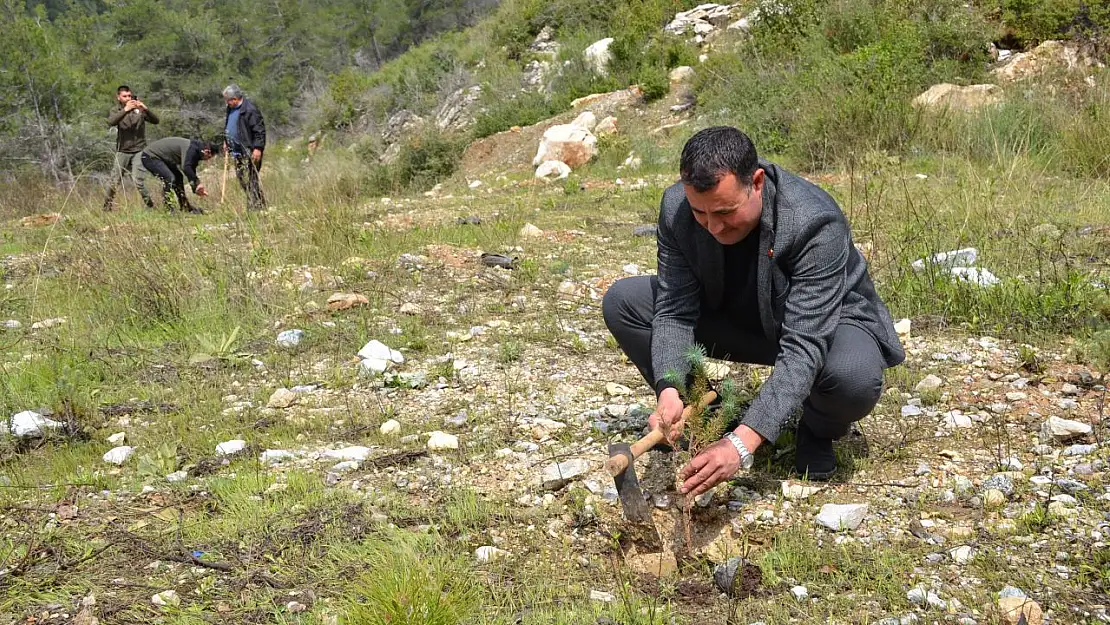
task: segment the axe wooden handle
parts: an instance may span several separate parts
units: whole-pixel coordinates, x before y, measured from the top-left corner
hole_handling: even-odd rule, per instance
[[[664,441],[665,433],[661,428],[657,428],[629,446],[632,461],[656,445]],[[628,457],[622,454],[610,458],[606,463],[606,469],[611,476],[615,477],[625,471],[629,466],[630,461]],[[713,391],[707,391],[699,400],[696,405],[689,405],[683,410],[681,421],[685,422],[695,409],[700,411],[714,401],[717,397],[717,393]]]

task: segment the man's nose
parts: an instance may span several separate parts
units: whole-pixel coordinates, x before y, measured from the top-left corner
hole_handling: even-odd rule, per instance
[[[725,225],[722,220],[710,216],[707,221],[708,230],[713,234],[717,234],[721,233],[724,229]]]

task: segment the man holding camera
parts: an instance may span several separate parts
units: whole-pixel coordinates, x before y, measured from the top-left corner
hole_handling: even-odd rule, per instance
[[[110,212],[114,206],[116,193],[125,173],[130,175],[148,209],[153,207],[153,202],[144,185],[141,170],[141,153],[146,146],[145,123],[158,124],[159,119],[143,102],[136,97],[127,85],[122,85],[117,88],[117,107],[108,117],[108,125],[117,128],[115,163],[103,209]]]

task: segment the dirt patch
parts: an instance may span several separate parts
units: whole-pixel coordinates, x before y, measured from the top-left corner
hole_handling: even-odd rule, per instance
[[[179,411],[179,407],[175,405],[167,403],[157,403],[146,400],[141,400],[137,401],[127,401],[114,404],[105,405],[100,407],[101,414],[107,417],[115,417],[142,414],[167,414]]]

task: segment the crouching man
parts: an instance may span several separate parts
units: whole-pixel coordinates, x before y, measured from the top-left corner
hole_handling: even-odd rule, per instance
[[[681,436],[683,401],[674,382],[689,378],[690,366],[685,357],[693,343],[702,345],[710,357],[775,367],[735,429],[696,456],[680,473],[681,491],[696,496],[734,475],[741,468],[750,468],[758,446],[776,439],[800,406],[802,412],[796,435],[796,470],[811,479],[828,479],[837,467],[832,441],[849,432],[852,423],[869,414],[881,396],[884,369],[900,364],[906,358],[887,309],[876,292],[863,257],[854,246],[846,218],[832,197],[819,187],[775,165],[759,159],[751,139],[733,127],[711,127],[697,133],[684,145],[680,166],[681,181],[664,191],[658,225],[658,275],[626,278],[615,283],[604,296],[603,311],[606,325],[624,352],[658,394],[657,408],[650,420],[651,427],[663,426],[673,444]]]

